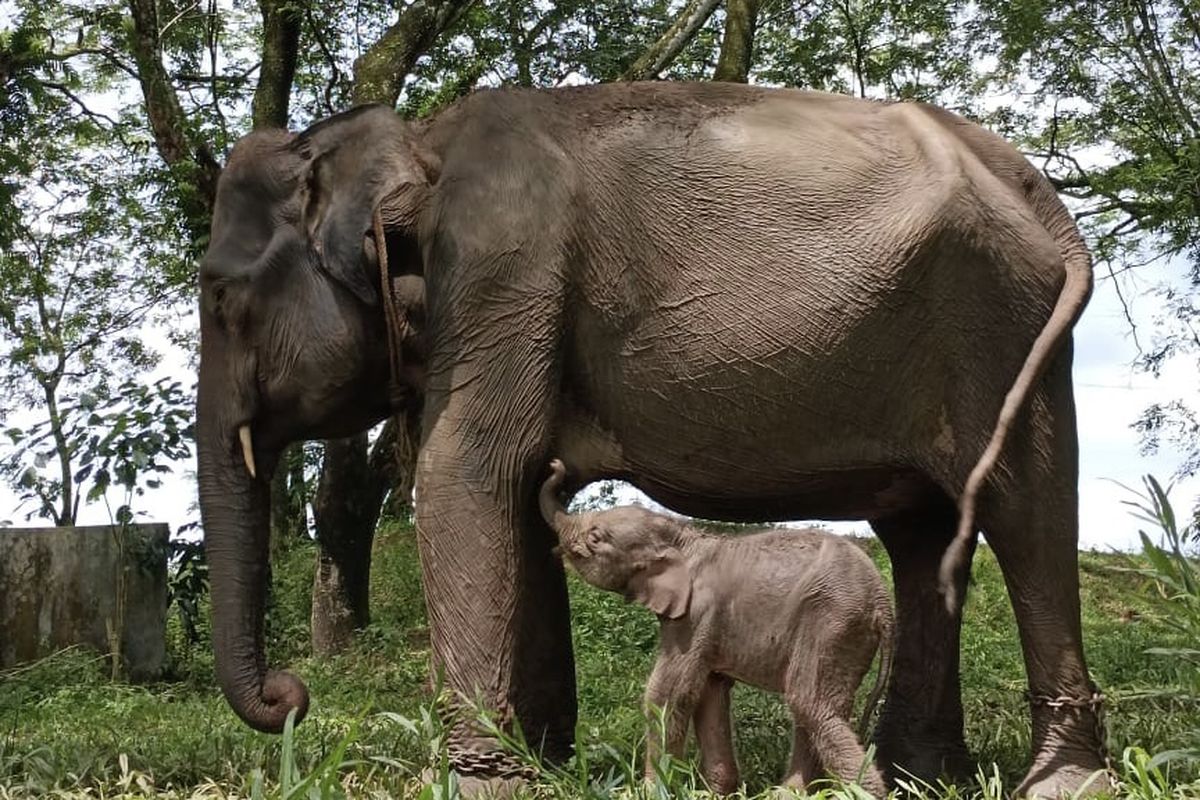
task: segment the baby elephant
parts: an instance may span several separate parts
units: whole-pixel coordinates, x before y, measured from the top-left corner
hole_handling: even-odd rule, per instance
[[[732,741],[730,692],[734,679],[785,695],[795,721],[791,764],[785,785],[801,789],[823,772],[848,780],[859,779],[877,797],[886,793],[879,771],[865,762],[865,752],[849,723],[855,693],[879,648],[881,656],[880,672],[863,715],[863,728],[886,682],[890,664],[893,616],[886,586],[870,559],[849,540],[816,530],[772,530],[740,536],[719,536],[704,534],[671,517],[633,506],[569,515],[557,496],[565,475],[564,464],[556,459],[539,495],[542,514],[559,537],[561,554],[586,582],[650,607],[660,618],[660,650],[644,696],[652,724],[648,735],[647,778],[651,778],[660,740],[673,756],[682,757],[690,720],[694,720],[701,756],[701,771],[714,792],[734,792],[739,782]],[[663,709],[665,732],[655,730],[656,709]]]

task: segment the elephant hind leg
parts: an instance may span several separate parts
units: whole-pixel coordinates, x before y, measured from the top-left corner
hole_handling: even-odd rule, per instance
[[[788,773],[783,784],[788,788],[804,791],[814,781],[821,776],[821,766],[810,739],[807,726],[795,722],[794,726],[791,756]]]
[[[788,700],[795,720],[796,734],[792,759],[792,772],[787,781],[789,786],[805,785],[821,772],[831,777],[850,782],[857,782],[876,797],[885,797],[886,789],[882,777],[874,764],[868,762],[865,750],[859,742],[847,718],[814,696],[798,695]],[[807,752],[797,750],[804,742]]]
[[[939,492],[922,506],[871,523],[888,552],[892,566],[896,607],[892,672],[874,734],[878,760],[889,783],[908,774],[932,783],[942,776],[968,777],[974,770],[965,742],[959,671],[961,610],[951,615],[938,588],[938,572],[942,556],[955,534],[958,511],[950,498]],[[968,571],[962,571],[956,591],[964,594]]]
[[[867,756],[850,723],[856,691],[869,668],[874,654],[875,642],[865,638],[853,623],[839,624],[837,613],[815,613],[799,635],[799,646],[788,667],[784,692],[796,729],[790,785],[811,781],[819,772],[846,781],[856,781],[878,798],[886,794],[882,776]]]
[[[1082,643],[1078,569],[1077,445],[1073,404],[1069,382],[1069,358],[1063,358],[1033,399],[1020,437],[1013,440],[1004,458],[1011,480],[998,484],[982,498],[980,523],[1002,571],[1016,617],[1022,645],[1031,700],[1033,765],[1018,790],[1018,795],[1054,797],[1078,791],[1086,782],[1093,793],[1107,788],[1105,779],[1093,776],[1107,764],[1099,695],[1087,672]]]

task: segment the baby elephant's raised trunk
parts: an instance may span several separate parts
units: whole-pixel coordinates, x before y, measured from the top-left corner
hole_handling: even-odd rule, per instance
[[[566,475],[565,466],[561,460],[555,459],[550,462],[551,473],[542,486],[539,498],[541,512],[547,524],[552,528],[559,540],[560,544],[567,545],[573,537],[577,524],[563,505],[558,495]]]

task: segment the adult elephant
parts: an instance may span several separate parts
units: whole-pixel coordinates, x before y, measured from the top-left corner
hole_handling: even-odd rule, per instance
[[[211,572],[217,672],[230,705],[254,728],[277,732],[291,707],[307,708],[307,692],[297,677],[266,668],[261,635],[267,552],[267,477],[286,442],[360,432],[403,402],[424,404],[415,508],[434,658],[450,687],[478,697],[556,756],[570,747],[577,709],[565,582],[536,499],[550,456],[561,456],[580,479],[625,478],[680,513],[728,520],[869,519],[893,560],[898,617],[894,674],[875,741],[886,772],[932,777],[966,763],[958,673],[960,606],[938,592],[941,558],[955,599],[963,595],[977,518],[1003,569],[1018,620],[1032,699],[1033,764],[1022,789],[1045,794],[1079,787],[1102,763],[1098,697],[1082,652],[1077,580],[1077,443],[1071,379],[1070,329],[1091,292],[1090,259],[1075,225],[1046,180],[1003,140],[950,113],[923,105],[868,102],[819,93],[716,84],[654,83],[477,92],[422,123],[406,123],[388,109],[367,106],[327,119],[299,134],[255,132],[238,143],[221,178],[209,250],[201,267],[202,338],[198,412],[200,494]],[[458,726],[453,757],[461,769],[491,774],[503,768],[486,740]]]

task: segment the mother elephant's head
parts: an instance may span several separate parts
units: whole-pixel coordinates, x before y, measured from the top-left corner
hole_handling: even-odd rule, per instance
[[[385,107],[363,107],[326,120],[299,134],[274,131],[252,133],[237,144],[219,181],[210,245],[201,265],[201,347],[197,429],[200,500],[211,578],[214,644],[218,682],[231,706],[251,727],[278,733],[292,707],[303,717],[309,700],[303,683],[287,672],[268,671],[263,652],[263,615],[268,576],[268,481],[283,446],[296,439],[338,437],[362,430],[388,415],[395,396],[388,391],[390,369],[373,220],[385,200],[388,214],[387,249],[397,271],[421,275],[415,236],[435,165],[417,152],[411,127]]]

